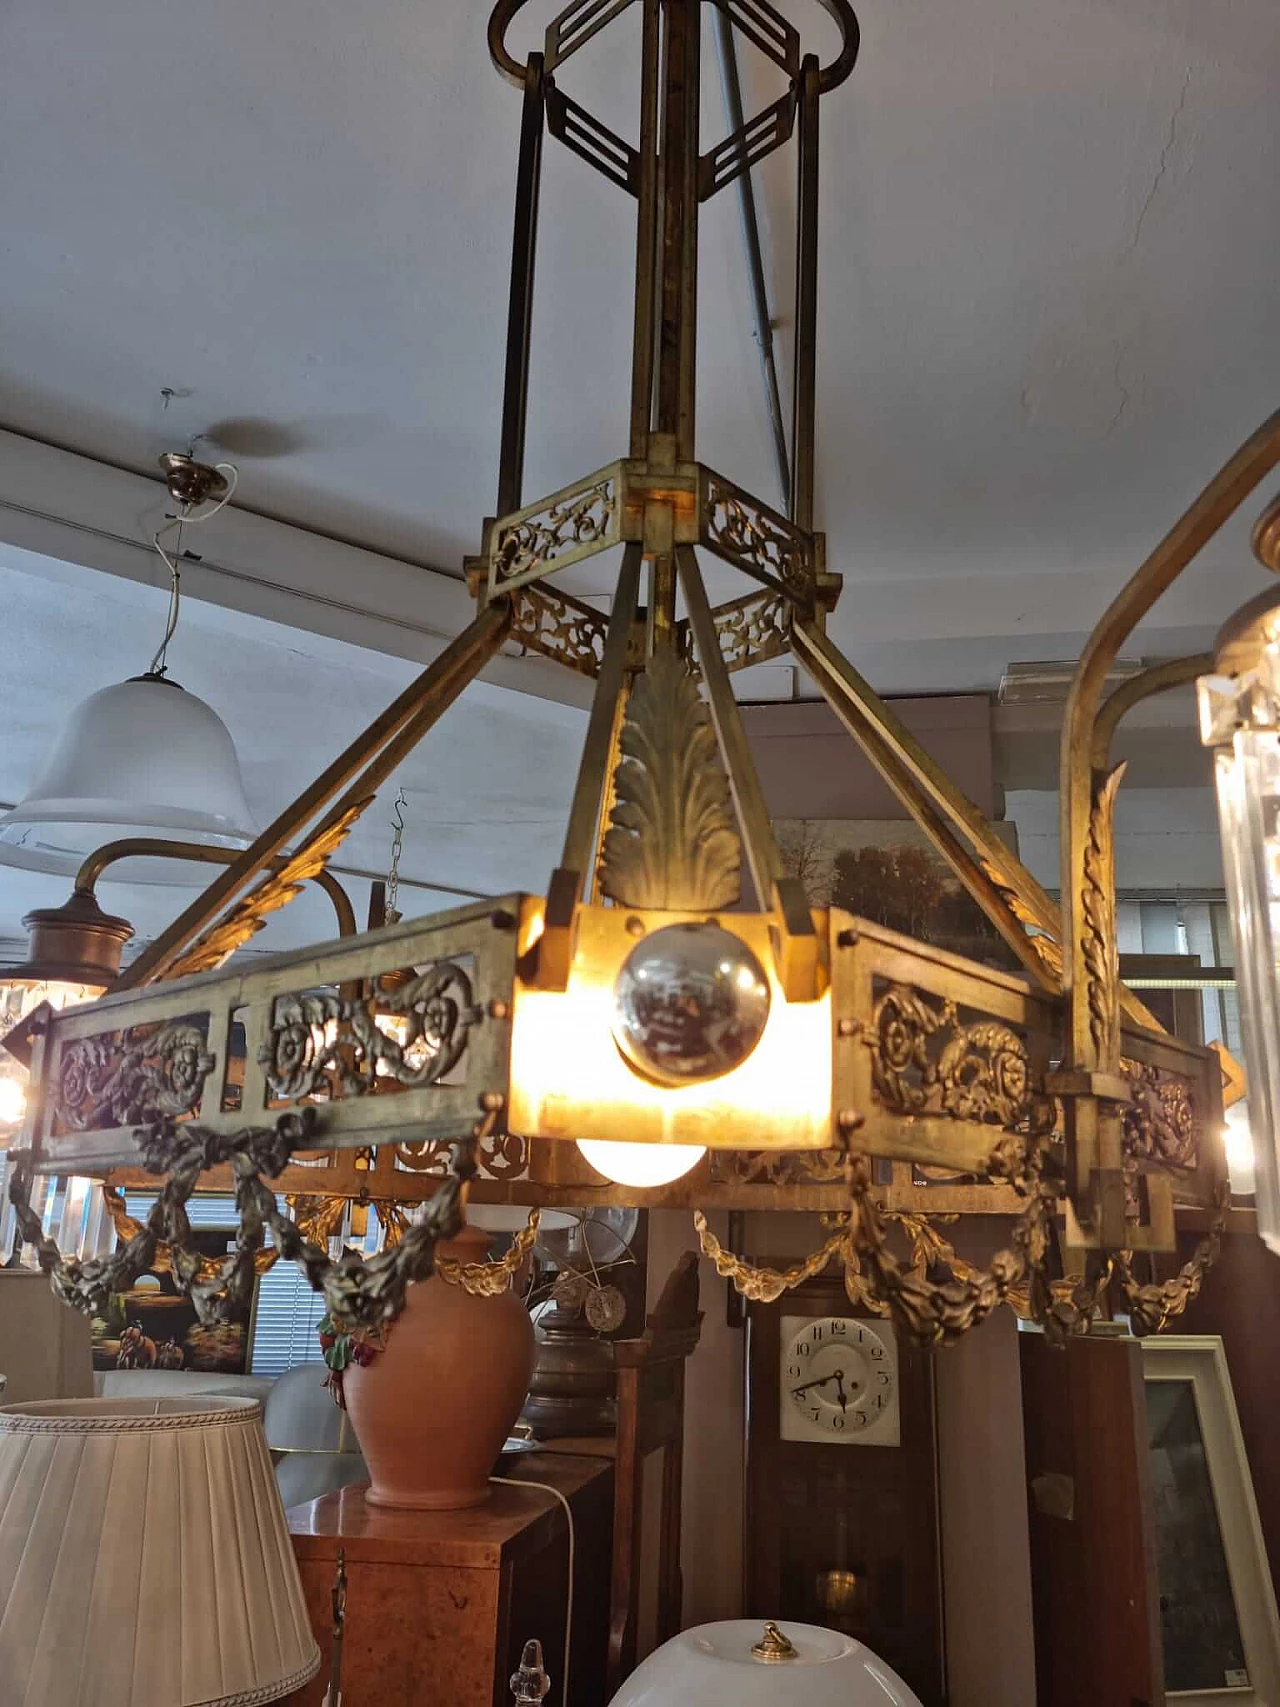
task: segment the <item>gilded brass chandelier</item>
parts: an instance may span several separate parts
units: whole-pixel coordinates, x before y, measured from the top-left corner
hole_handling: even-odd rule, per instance
[[[1241,1090],[1234,1062],[1168,1035],[1118,978],[1110,737],[1134,703],[1203,669],[1203,659],[1158,666],[1101,699],[1109,666],[1137,621],[1280,458],[1280,415],[1249,440],[1133,577],[1088,642],[1068,702],[1062,749],[1062,907],[1039,885],[837,649],[825,629],[841,590],[814,522],[819,108],[855,67],[859,30],[847,0],[821,0],[839,32],[840,52],[823,66],[768,0],[710,0],[787,81],[784,95],[700,154],[700,0],[572,0],[523,64],[508,49],[508,28],[527,0],[499,0],[489,21],[490,56],[523,99],[497,508],[468,567],[476,619],[89,1007],[33,1013],[8,1046],[29,1055],[32,1088],[16,1202],[30,1174],[146,1169],[169,1178],[151,1221],[122,1255],[78,1264],[29,1231],[58,1288],[84,1308],[163,1239],[207,1311],[248,1285],[267,1227],[342,1318],[368,1323],[397,1313],[408,1281],[430,1273],[435,1239],[455,1227],[463,1196],[538,1205],[637,1200],[671,1205],[821,1210],[827,1242],[793,1271],[758,1269],[722,1248],[698,1214],[704,1249],[744,1293],[769,1298],[836,1260],[852,1297],[923,1341],[950,1339],[1005,1302],[1061,1333],[1084,1330],[1112,1296],[1142,1329],[1159,1327],[1196,1292],[1226,1199],[1222,1099]],[[325,864],[383,783],[499,649],[515,644],[593,679],[595,691],[561,858],[545,889],[390,925],[243,968],[224,963]],[[734,671],[790,652],[1002,937],[1020,971],[997,971],[811,902],[781,858],[732,689]],[[542,140],[548,132],[636,204],[633,360],[626,453],[557,492],[525,501],[523,470]],[[796,331],[788,514],[774,509],[696,457],[697,231],[701,205],[794,137],[797,146]],[[423,1220],[377,1258],[331,1261],[276,1205],[275,1191],[431,1205]],[[567,93],[572,56],[634,3],[642,14],[636,147]],[[185,1198],[198,1183],[236,1188],[243,1218],[238,1254],[212,1272],[184,1254]],[[929,1216],[976,1205],[1015,1217],[1011,1246],[982,1271],[960,1260]],[[1175,1250],[1175,1205],[1201,1210],[1210,1234],[1174,1280],[1140,1282],[1134,1257]],[[620,559],[609,616],[555,587],[556,572],[606,550]],[[745,577],[743,595],[713,607],[698,559],[707,552]]]

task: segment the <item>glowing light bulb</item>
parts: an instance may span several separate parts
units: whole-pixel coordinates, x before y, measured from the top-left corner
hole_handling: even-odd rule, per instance
[[[607,1178],[618,1184],[648,1188],[670,1183],[689,1172],[705,1154],[705,1147],[694,1145],[636,1143],[596,1140],[578,1140],[578,1148],[590,1165]]]
[[[1248,1102],[1239,1101],[1226,1111],[1224,1133],[1227,1164],[1232,1194],[1240,1196],[1253,1194],[1256,1188],[1255,1171],[1255,1151],[1249,1124]]]
[[[24,1119],[26,1108],[26,1094],[22,1085],[14,1078],[0,1077],[0,1126],[17,1126]]]

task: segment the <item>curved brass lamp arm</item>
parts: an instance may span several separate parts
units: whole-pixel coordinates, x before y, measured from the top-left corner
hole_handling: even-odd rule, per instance
[[[1097,715],[1093,730],[1091,762],[1095,769],[1104,769],[1108,765],[1111,746],[1118,724],[1136,705],[1158,693],[1191,684],[1200,676],[1213,671],[1215,662],[1213,653],[1202,653],[1165,661],[1142,671],[1121,684],[1107,697]]]
[[[103,845],[87,856],[76,875],[74,889],[77,894],[94,896],[97,884],[110,866],[127,858],[144,857],[171,858],[200,863],[230,865],[239,855],[241,850],[160,838],[121,838]],[[353,936],[358,932],[353,906],[344,888],[328,870],[320,870],[309,878],[328,895],[332,903],[340,936]],[[279,870],[286,862],[284,856],[278,856],[269,862],[268,869]]]
[[[1064,1069],[1055,1087],[1067,1105],[1068,1190],[1079,1220],[1078,1236],[1087,1244],[1121,1247],[1125,1244],[1122,1108],[1130,1093],[1121,1075],[1119,959],[1115,928],[1113,801],[1124,769],[1095,764],[1096,734],[1106,677],[1124,641],[1162,595],[1280,459],[1280,414],[1278,410],[1258,429],[1209,484],[1133,576],[1094,629],[1081,656],[1067,700],[1061,747],[1061,880],[1064,939],[1064,987],[1069,1007]],[[1109,734],[1128,705],[1123,699],[1111,717]]]

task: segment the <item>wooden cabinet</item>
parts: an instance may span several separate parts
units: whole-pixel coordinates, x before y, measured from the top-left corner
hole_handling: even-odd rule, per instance
[[[1089,1336],[1055,1349],[1037,1332],[1019,1335],[1030,1533],[1038,1707],[1163,1707],[1165,1699],[1141,1351],[1137,1340]]]
[[[468,1511],[420,1512],[382,1510],[366,1505],[364,1486],[343,1489],[289,1512],[288,1519],[312,1622],[324,1659],[318,1679],[289,1699],[296,1707],[321,1707],[327,1682],[331,1637],[331,1596],[339,1548],[345,1551],[348,1586],[342,1682],[345,1707],[511,1707],[508,1679],[528,1637],[540,1639],[552,1685],[549,1701],[560,1703],[569,1564],[565,1518],[561,1504],[542,1488],[495,1485],[490,1503]],[[599,1707],[603,1700],[608,1615],[614,1466],[599,1458],[537,1452],[507,1472],[517,1480],[551,1484],[569,1500],[575,1523],[575,1555],[570,1707]]]

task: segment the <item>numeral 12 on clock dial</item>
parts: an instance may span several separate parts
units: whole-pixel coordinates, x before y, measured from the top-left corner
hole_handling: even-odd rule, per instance
[[[897,1345],[890,1325],[861,1318],[838,1316],[782,1316],[780,1323],[780,1434],[784,1440],[821,1442],[836,1445],[898,1446],[900,1442]]]

